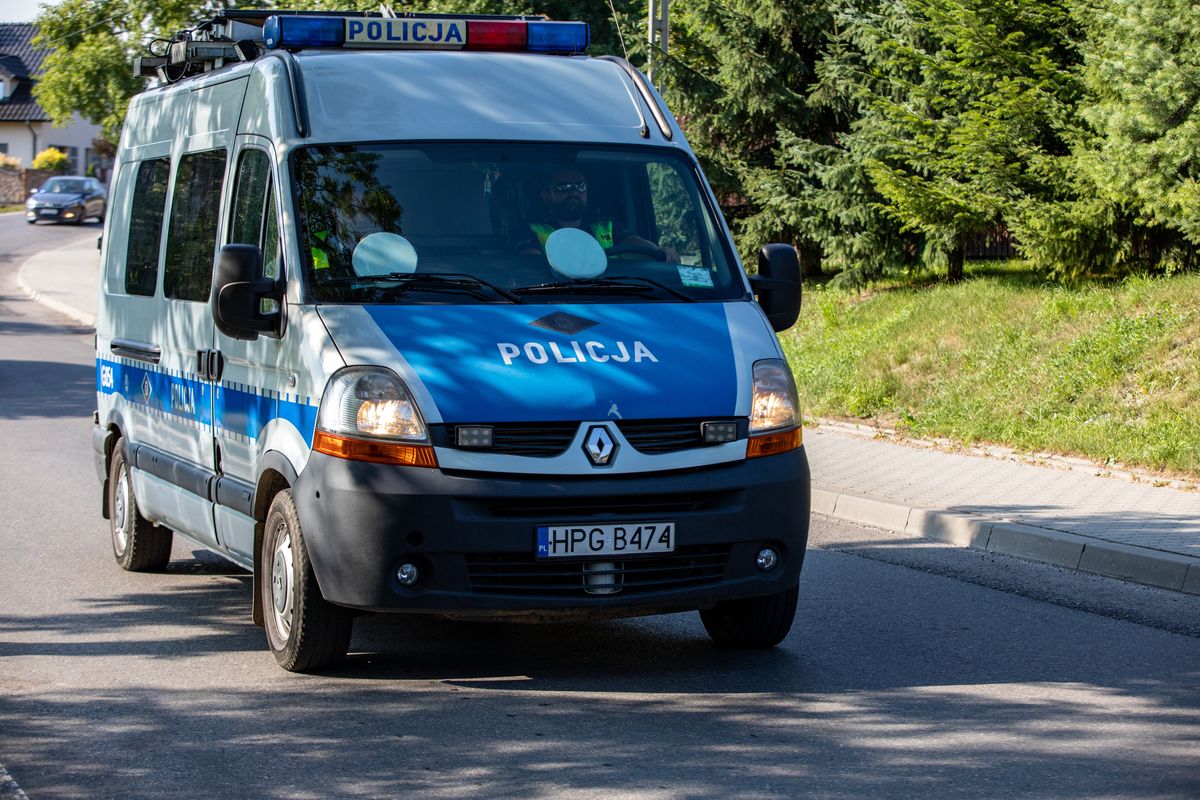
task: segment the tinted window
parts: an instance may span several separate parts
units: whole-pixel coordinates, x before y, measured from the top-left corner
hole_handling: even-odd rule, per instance
[[[75,179],[66,179],[59,178],[52,179],[43,184],[39,191],[50,193],[64,193],[71,194],[84,193],[87,181]]]
[[[193,301],[207,301],[216,253],[220,201],[226,157],[224,150],[183,155],[177,170],[167,245],[164,291],[167,297]]]
[[[270,159],[264,151],[250,148],[242,153],[238,166],[237,183],[230,229],[229,243],[255,244],[262,250],[265,277],[276,278],[279,274],[279,237],[271,175]],[[276,310],[275,300],[264,300],[262,310],[267,313]]]
[[[580,147],[576,145],[499,143],[488,142],[411,145],[318,146],[301,149],[294,157],[300,248],[308,290],[315,300],[363,303],[433,303],[512,302],[504,293],[563,302],[668,302],[734,299],[744,292],[716,217],[706,201],[693,162],[672,149]],[[566,227],[584,232],[596,242],[586,264],[551,263],[546,247],[551,237]],[[413,273],[453,276],[459,282],[408,279]],[[598,276],[616,288],[612,293],[586,281]]]
[[[125,291],[132,295],[152,296],[156,288],[162,230],[170,167],[169,158],[142,161],[138,166],[133,195],[125,269]]]
[[[270,180],[270,161],[265,151],[250,149],[243,152],[239,162],[233,210],[231,217],[229,242],[262,246],[262,235],[265,199]]]

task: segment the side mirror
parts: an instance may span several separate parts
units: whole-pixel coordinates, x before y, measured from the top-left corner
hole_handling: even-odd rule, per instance
[[[282,309],[283,289],[281,282],[263,276],[262,253],[256,245],[230,244],[222,248],[213,284],[212,309],[216,327],[228,337],[245,340],[256,340],[261,332],[278,337],[282,334],[283,315],[280,310],[268,313],[261,312],[262,299],[274,300]]]
[[[750,276],[750,285],[775,332],[785,331],[794,325],[798,317],[801,304],[801,275],[798,257],[794,247],[784,244],[767,244],[760,250],[757,276]]]

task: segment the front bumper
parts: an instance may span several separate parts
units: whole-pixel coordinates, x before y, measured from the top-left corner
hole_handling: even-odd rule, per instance
[[[32,220],[42,220],[51,221],[68,220],[73,221],[79,218],[83,215],[83,209],[78,207],[69,207],[63,208],[40,207],[33,209],[26,209],[26,218]]]
[[[807,541],[810,504],[809,468],[803,448],[789,453],[706,468],[651,475],[588,477],[508,476],[369,464],[313,453],[294,487],[294,496],[314,572],[325,598],[336,604],[368,610],[483,614],[558,613],[620,614],[703,608],[721,600],[776,593],[798,581]],[[590,594],[584,589],[583,561],[535,561],[535,526],[579,522],[649,522],[666,519],[676,523],[676,553],[628,558],[615,567],[624,573],[622,590],[611,594]],[[408,561],[417,565],[423,578],[413,588],[402,587],[394,577],[397,566]],[[770,545],[782,554],[781,562],[770,572],[758,571],[754,562],[760,548]]]

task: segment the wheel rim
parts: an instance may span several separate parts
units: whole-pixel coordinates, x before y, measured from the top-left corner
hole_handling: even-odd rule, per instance
[[[277,629],[285,641],[290,635],[295,604],[295,595],[294,556],[291,537],[284,524],[280,524],[275,531],[276,545],[272,559],[271,600],[273,614]]]
[[[112,533],[114,551],[118,558],[123,556],[128,546],[130,521],[130,484],[127,470],[122,469],[114,494],[114,502],[112,511],[113,519],[113,528]]]

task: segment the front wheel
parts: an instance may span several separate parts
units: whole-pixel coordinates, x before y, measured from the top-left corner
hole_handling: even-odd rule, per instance
[[[352,612],[325,600],[319,589],[308,555],[297,513],[290,489],[276,495],[268,513],[262,545],[259,587],[265,619],[265,630],[269,646],[278,663],[286,670],[296,672],[315,671],[335,666],[343,660],[349,647],[353,621]]]
[[[721,602],[712,608],[700,611],[701,621],[713,641],[719,646],[740,649],[763,649],[773,647],[781,642],[787,635],[793,622],[798,600],[798,585],[776,594]]]
[[[129,467],[125,457],[123,439],[119,439],[114,446],[108,483],[111,536],[114,556],[123,569],[134,572],[163,570],[170,561],[173,537],[172,530],[157,525],[141,516],[135,496]]]

